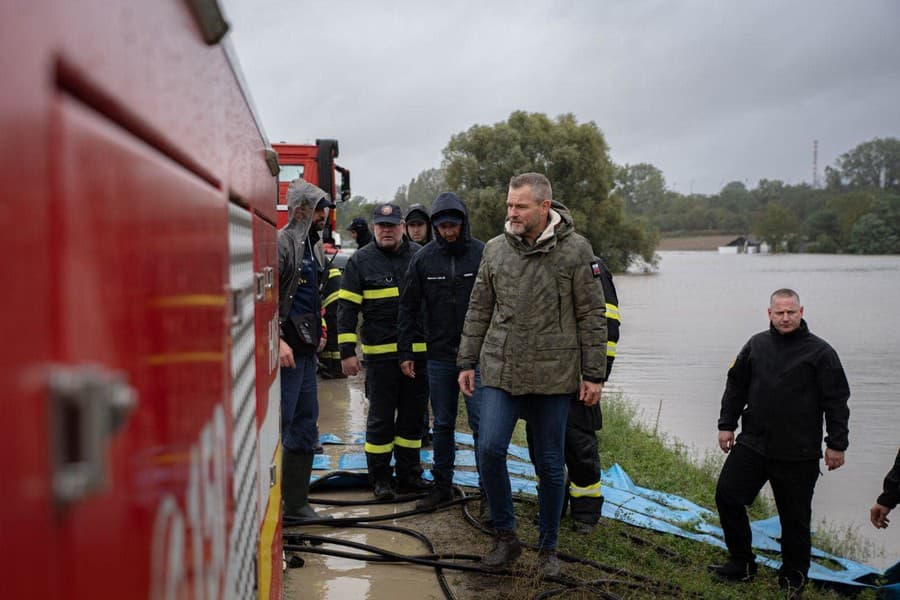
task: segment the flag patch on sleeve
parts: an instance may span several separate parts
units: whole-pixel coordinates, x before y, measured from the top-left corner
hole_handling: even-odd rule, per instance
[[[599,262],[591,262],[590,265],[591,271],[593,275],[593,277],[597,278],[600,277],[602,270],[601,272],[601,267]]]

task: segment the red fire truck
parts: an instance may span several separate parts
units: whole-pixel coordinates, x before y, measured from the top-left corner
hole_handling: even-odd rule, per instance
[[[319,187],[330,195],[333,203],[349,200],[351,195],[349,170],[336,164],[335,160],[339,155],[338,141],[333,139],[317,139],[314,144],[293,144],[281,143],[272,145],[277,154],[280,167],[279,182],[278,227],[285,225],[287,221],[287,206],[285,202],[285,194],[291,180],[301,178]],[[333,247],[341,241],[339,235],[335,238],[336,212],[331,210],[323,235],[324,245]],[[341,178],[338,186],[338,174]]]
[[[224,36],[227,27],[214,0],[111,1],[15,0],[5,3],[0,28],[0,134],[0,169],[4,198],[0,211],[3,293],[0,304],[2,417],[0,421],[0,531],[1,595],[6,598],[272,598],[281,598],[281,523],[280,518],[276,212],[278,159],[266,140]]]

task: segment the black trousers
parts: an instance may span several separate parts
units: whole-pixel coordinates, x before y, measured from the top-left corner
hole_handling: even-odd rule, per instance
[[[370,482],[391,480],[392,471],[390,461],[394,455],[397,477],[401,479],[420,477],[422,473],[420,457],[423,416],[427,401],[427,375],[426,360],[415,361],[416,379],[404,376],[396,359],[381,361],[366,361],[366,386],[369,403],[365,446]]]
[[[716,492],[716,502],[727,546],[732,559],[749,562],[755,561],[751,546],[752,537],[746,507],[753,502],[766,481],[770,483],[781,523],[782,574],[798,572],[806,578],[810,564],[811,538],[810,528],[813,491],[819,475],[819,459],[794,461],[770,459],[741,444],[736,444],[729,453],[719,477]]]
[[[574,396],[571,401],[566,425],[564,454],[567,471],[567,502],[573,519],[595,525],[599,520],[603,500],[600,487],[601,471],[599,448],[596,431],[602,426],[602,417],[599,404],[592,407],[586,407]],[[526,424],[526,437],[532,462],[534,464],[531,438],[532,434],[530,424]],[[573,494],[572,485],[590,490],[581,490],[580,495]]]

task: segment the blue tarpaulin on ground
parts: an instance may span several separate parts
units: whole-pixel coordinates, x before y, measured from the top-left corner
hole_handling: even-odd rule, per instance
[[[617,463],[601,473],[602,490],[605,500],[602,511],[603,517],[725,548],[722,530],[718,525],[716,513],[679,496],[635,485],[626,472]],[[872,567],[813,548],[809,578],[816,580],[853,586],[874,587],[871,582],[883,573]],[[759,551],[758,561],[776,570],[781,564],[777,556],[780,551],[780,524],[777,516],[752,523],[753,547]],[[511,445],[507,464],[513,492],[536,495],[537,483],[534,469],[529,460],[527,448]],[[474,450],[467,448],[457,449],[454,483],[471,487],[478,487],[478,474],[474,469],[475,463]],[[350,471],[366,469],[365,453],[355,450],[342,454],[338,462],[338,469]],[[900,583],[880,588],[889,598],[900,598]],[[456,432],[456,444],[472,447],[474,442],[472,435]],[[325,470],[330,469],[330,460],[319,454],[314,464],[314,469]],[[433,463],[432,450],[421,450],[422,465],[427,467]],[[323,443],[345,443],[335,436],[327,434],[320,437]],[[352,434],[353,444],[364,444],[363,434]],[[887,571],[900,570],[900,563]],[[431,479],[430,471],[424,477]]]

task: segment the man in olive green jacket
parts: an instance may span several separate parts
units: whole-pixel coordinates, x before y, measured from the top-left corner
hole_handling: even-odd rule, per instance
[[[564,491],[564,443],[568,404],[574,394],[588,406],[598,403],[605,375],[606,347],[605,303],[602,290],[595,280],[602,273],[588,241],[574,231],[571,214],[563,205],[553,201],[550,183],[542,174],[526,173],[510,179],[505,233],[487,242],[470,301],[457,359],[460,389],[469,396],[474,390],[474,366],[480,366],[483,391],[478,448],[481,475],[497,535],[494,548],[483,558],[482,565],[498,569],[510,566],[522,552],[517,538],[506,455],[517,419],[524,416],[533,428],[537,474],[540,480],[539,496],[541,569],[544,575],[559,575],[559,563],[555,552]]]

